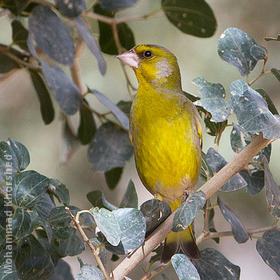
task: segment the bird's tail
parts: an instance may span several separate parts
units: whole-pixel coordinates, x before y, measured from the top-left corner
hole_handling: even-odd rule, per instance
[[[165,263],[169,262],[172,256],[176,253],[181,252],[183,253],[191,259],[199,259],[200,257],[200,252],[196,244],[194,235],[193,230],[191,225],[189,225],[188,228],[182,231],[169,233],[165,241],[161,257],[161,262]],[[170,206],[172,211],[175,211],[178,206],[173,205],[176,203],[169,203]]]

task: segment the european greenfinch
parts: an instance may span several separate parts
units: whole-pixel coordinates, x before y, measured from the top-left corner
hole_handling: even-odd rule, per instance
[[[173,212],[181,205],[184,198],[193,191],[199,176],[201,165],[201,132],[200,119],[197,109],[182,91],[180,73],[176,57],[169,51],[162,47],[154,45],[138,45],[132,49],[119,55],[118,58],[133,69],[137,78],[139,86],[131,108],[129,134],[133,146],[137,171],[144,186],[158,199],[166,201]],[[161,258],[162,262],[167,263],[175,252],[181,251],[191,258],[200,258],[200,253],[195,242],[192,225],[182,232],[171,232],[166,238]]]

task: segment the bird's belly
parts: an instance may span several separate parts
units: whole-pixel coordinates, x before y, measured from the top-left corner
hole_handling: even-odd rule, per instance
[[[145,186],[154,194],[158,194],[167,200],[172,200],[181,197],[185,189],[192,185],[197,179],[200,168],[200,148],[195,146],[193,139],[194,135],[188,118],[182,118],[170,121],[163,119],[151,123],[142,127],[138,127],[133,138],[135,139],[134,146],[135,159],[138,172],[141,179]]]

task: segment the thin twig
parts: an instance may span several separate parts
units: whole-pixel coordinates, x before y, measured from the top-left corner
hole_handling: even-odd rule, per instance
[[[231,161],[218,172],[200,188],[197,190],[204,192],[206,196],[206,199],[208,199],[217,191],[234,175],[246,166],[253,156],[254,156],[261,150],[273,141],[272,140],[264,139],[262,135],[253,138],[251,143],[246,146],[242,151],[238,153],[232,161]],[[113,270],[114,280],[122,280],[126,276],[148,255],[149,255],[156,246],[165,239],[168,234],[171,230],[173,224],[173,220],[175,212],[173,212],[147,239],[143,245],[133,252],[133,254],[126,258]]]
[[[232,236],[234,236],[233,235],[232,231],[225,231],[223,232],[204,232],[200,234],[196,240],[196,243],[199,244],[203,241],[206,240],[217,238]],[[261,233],[262,233],[269,230],[276,229],[280,229],[277,225],[273,225],[269,226],[255,229],[248,229],[247,231],[250,236],[254,234]]]
[[[151,279],[159,274],[165,270],[170,266],[171,262],[166,263],[168,264],[162,265],[158,267],[152,271],[144,275],[140,280],[147,280]]]
[[[47,7],[55,9],[56,7],[55,5],[50,2],[42,0],[30,0],[27,2],[29,6],[30,3],[36,3],[44,6],[48,6]]]
[[[68,213],[71,218],[77,229],[81,235],[84,241],[89,247],[90,248],[95,259],[106,280],[110,280],[110,278],[106,271],[102,262],[99,256],[97,251],[93,245],[90,241],[79,223],[79,221],[75,219],[69,208],[70,207],[65,207],[66,212]]]

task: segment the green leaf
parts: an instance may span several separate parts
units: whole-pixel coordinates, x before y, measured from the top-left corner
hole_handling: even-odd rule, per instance
[[[242,76],[247,75],[253,70],[258,60],[266,58],[266,50],[261,46],[256,44],[255,40],[243,31],[237,28],[230,27],[223,32],[218,42],[218,53],[221,58],[225,61],[231,64],[237,68]]]
[[[94,37],[92,36],[90,31],[84,22],[81,18],[76,18],[75,21],[78,31],[80,35],[84,41],[91,52],[96,58],[98,63],[99,70],[102,75],[104,75],[106,71],[106,63],[98,45]]]
[[[14,69],[20,68],[20,65],[7,55],[3,53],[0,53],[0,74],[4,74],[9,72]]]
[[[239,153],[244,147],[244,145],[241,136],[241,131],[239,127],[235,124],[233,124],[233,127],[230,136],[230,141],[232,149],[235,153]]]
[[[122,200],[119,207],[122,208],[138,208],[138,198],[136,190],[134,184],[132,180],[130,180],[126,191]]]
[[[24,50],[28,51],[27,41],[28,35],[28,30],[23,26],[21,22],[17,20],[13,20],[11,25],[12,27],[12,35],[13,43],[17,45]]]
[[[146,201],[140,206],[140,210],[142,213],[146,221],[146,235],[148,235],[171,214],[171,210],[169,206],[166,202],[158,200],[159,199],[153,199]]]
[[[184,33],[199,37],[211,37],[215,32],[217,27],[217,23],[213,12],[209,5],[203,0],[162,0],[161,2],[162,8],[169,21],[180,30]]]
[[[21,280],[30,280],[47,279],[53,274],[54,270],[54,265],[50,256],[45,250],[39,242],[32,234],[28,236],[23,238],[20,242],[18,246],[18,251],[21,254],[17,254],[16,261],[16,266],[18,271],[21,276]]]
[[[29,153],[25,146],[22,144],[18,142],[11,139],[10,139],[6,142],[2,141],[1,143],[0,141],[0,181],[2,182],[9,181],[6,175],[13,175],[18,172],[24,169],[28,166],[30,162],[30,158]],[[4,174],[8,172],[10,173],[8,174]]]
[[[123,167],[126,161],[132,156],[133,150],[127,132],[116,125],[112,123],[107,122],[100,126],[95,135],[89,147],[88,152],[88,158],[91,163],[93,163],[93,170],[98,171],[107,171],[112,169],[116,167]]]
[[[217,230],[215,228],[214,221],[214,217],[215,213],[214,208],[212,208],[208,211],[208,215],[207,219],[209,227],[209,232],[217,232]],[[219,240],[221,239],[217,238],[213,238],[214,241],[219,244]],[[204,212],[204,216],[205,218],[205,214]]]
[[[15,175],[13,182],[13,187],[12,200],[15,205],[26,208],[33,208],[39,200],[41,195],[45,193],[48,187],[49,183],[49,179],[46,177],[40,174],[35,171],[26,171]]]
[[[199,259],[192,260],[200,276],[201,280],[207,280],[211,279],[220,280],[240,280],[240,267],[233,264],[227,259],[221,253],[216,250],[212,248],[207,248],[201,251],[201,258]]]
[[[82,96],[78,88],[73,82],[65,73],[61,68],[57,67],[50,67],[45,63],[41,61],[43,74],[46,80],[48,85],[55,93],[56,100],[58,101],[60,107],[65,114],[72,115],[76,113],[79,109],[82,103]]]
[[[103,193],[101,191],[97,190],[98,191],[93,191],[87,194],[87,198],[92,205],[93,207],[104,208],[108,209],[109,210],[114,210],[118,208],[106,200]]]
[[[232,83],[230,87],[231,95],[231,100],[233,109],[237,117],[239,124],[246,132],[254,134],[262,132],[265,138],[269,139],[280,138],[280,120],[279,116],[273,115],[269,110],[266,102],[261,95],[250,87],[248,85],[244,80],[237,80]]]
[[[78,136],[80,140],[80,142],[84,145],[86,145],[90,143],[96,131],[96,124],[92,113],[90,109],[84,104],[82,104],[80,108],[80,122],[78,130]],[[84,98],[83,103],[84,101],[87,105],[88,104],[86,100]]]
[[[232,211],[228,206],[224,204],[220,198],[218,196],[217,201],[222,214],[224,217],[230,224],[232,228],[232,231],[234,239],[239,243],[244,243],[249,239],[249,235],[245,228],[239,219]]]
[[[67,17],[72,18],[78,17],[86,8],[86,5],[85,0],[70,0],[66,1],[62,0],[55,0],[56,6],[57,8],[61,13],[62,14]]]
[[[46,86],[44,81],[39,73],[35,71],[31,70],[29,70],[30,75],[40,103],[40,109],[42,117],[43,120],[45,124],[50,124],[54,119],[55,113],[51,98],[50,99],[50,94],[47,87]]]
[[[62,239],[58,241],[58,246],[56,247],[56,251],[61,257],[70,256],[75,256],[81,253],[85,250],[85,246],[83,241],[77,236],[75,230],[72,230],[70,236],[66,239]]]
[[[13,238],[18,239],[20,239],[27,235],[31,233],[33,229],[31,226],[31,218],[29,214],[25,209],[21,208],[17,208],[14,213],[12,223],[13,234]]]
[[[176,210],[173,222],[173,226],[172,231],[178,232],[183,230],[187,228],[192,222],[198,213],[203,207],[206,201],[206,197],[204,193],[201,191],[194,193],[190,195],[184,203]]]
[[[268,162],[266,158],[263,159],[264,167],[264,172],[265,176],[264,177],[264,181],[266,189],[266,199],[269,211],[270,211],[273,216],[280,218],[280,188],[276,183],[269,169],[269,167]]]
[[[272,73],[277,79],[278,80],[280,81],[280,70],[273,68],[271,70]]]
[[[211,118],[210,114],[206,114],[204,118],[204,122],[206,126],[207,130],[206,131],[209,135],[214,136],[217,138],[222,134],[225,129],[227,125],[227,121],[223,122],[213,122],[210,120]]]
[[[46,6],[38,5],[33,10],[28,23],[30,32],[33,38],[36,42],[40,49],[50,57],[60,63],[70,66],[73,64],[75,53],[75,49],[72,38],[69,34],[66,26],[62,21],[50,8]]]
[[[269,110],[272,114],[277,115],[279,114],[274,104],[273,103],[273,102],[267,93],[262,89],[257,89],[256,91],[264,98],[267,103],[268,107]],[[279,80],[280,78],[280,71],[279,73]]]
[[[50,179],[49,188],[48,190],[57,197],[58,200],[62,203],[66,205],[69,205],[70,201],[69,191],[64,184],[63,184],[59,181],[55,179]]]
[[[54,202],[53,202],[50,197],[47,193],[43,193],[45,194],[40,195],[40,197],[36,203],[36,204],[33,209],[34,210],[35,210],[42,219],[46,219],[49,215],[51,211],[55,206]]]
[[[66,213],[65,208],[64,206],[59,206],[52,209],[47,219],[48,223],[50,224],[54,234],[55,238],[62,239],[66,239],[70,237],[75,231],[75,229],[74,228],[70,226],[71,220],[70,216]],[[72,213],[74,212],[73,207],[69,207]],[[76,213],[72,214],[75,215],[75,214]]]
[[[280,253],[279,249],[280,245],[280,232],[277,230],[269,230],[264,233],[261,239],[258,239],[256,244],[256,248],[258,252],[262,258],[264,262],[268,265],[276,272],[279,277],[280,275]]]
[[[252,172],[251,170],[249,174],[248,170],[244,169],[239,172],[240,175],[244,178],[247,183],[246,190],[250,195],[255,195],[257,194],[263,189],[264,185],[264,172],[262,171],[258,171]]]
[[[102,52],[112,55],[117,55],[118,51],[114,38],[111,25],[108,24],[100,21],[98,21],[99,29],[100,33],[99,40],[99,44]],[[125,49],[128,50],[134,47],[135,45],[135,41],[134,37],[133,32],[130,28],[126,23],[119,23],[121,24],[117,24],[117,30],[121,46]],[[114,17],[114,13],[107,11],[102,9],[100,5],[95,5],[94,8],[94,12],[108,17]],[[116,3],[120,1],[114,1]]]
[[[207,162],[211,168],[211,169],[215,174],[227,164],[227,162],[223,157],[223,156],[218,153],[214,148],[209,148],[207,152],[206,158]],[[247,183],[240,174],[236,174],[230,178],[222,187],[220,190],[221,191],[227,192],[234,191],[244,188],[247,184]]]
[[[129,119],[131,107],[132,105],[132,101],[124,101],[122,100],[118,102],[117,105],[121,111],[123,111],[127,116]]]
[[[201,167],[200,176],[202,176],[204,180],[205,181],[206,181],[213,176],[213,172],[210,166],[207,161],[206,155],[202,150],[201,155]]]
[[[144,242],[146,230],[146,225],[145,220],[142,213],[138,210],[133,208],[122,208],[113,211],[113,215],[114,214],[119,224],[121,231],[121,241],[119,245],[114,247],[108,243],[105,243],[107,249],[112,251],[117,254],[126,254],[137,248]]]
[[[271,37],[265,37],[264,39],[267,41],[280,41],[280,33],[279,35],[278,33],[277,38]]]
[[[99,0],[100,4],[103,9],[111,11],[127,8],[134,5],[137,1],[138,0],[117,0],[119,1],[111,0]]]
[[[96,96],[100,103],[101,103],[108,108],[119,121],[124,128],[128,130],[129,128],[129,120],[126,114],[121,111],[113,102],[104,95],[98,91],[96,90],[91,90],[92,93]]]
[[[112,169],[108,171],[107,171],[104,173],[106,182],[110,189],[113,190],[117,185],[121,177],[123,170],[123,168],[121,167],[117,167]]]
[[[54,274],[47,280],[61,280],[65,279],[70,280],[74,280],[74,278],[72,274],[70,265],[65,261],[61,259],[60,259],[56,265],[55,267]]]
[[[200,277],[197,270],[190,260],[183,254],[174,254],[171,259],[172,265],[179,279],[180,280],[200,280]]]
[[[102,272],[96,267],[86,264],[84,264],[81,268],[81,270],[78,275],[77,274],[76,280],[105,280],[105,278]]]
[[[221,84],[217,83],[210,83],[203,78],[199,77],[195,79],[194,78],[193,83],[200,87],[200,91],[202,98],[193,103],[197,106],[201,106],[212,115],[211,122],[222,122],[226,121],[232,110],[230,105],[225,99],[226,94],[224,88]]]
[[[62,120],[62,145],[60,153],[60,161],[61,163],[65,163],[69,161],[69,160],[72,156],[76,150],[80,145],[80,143],[78,140],[77,136],[75,135],[71,126],[69,123],[69,119],[67,117]]]
[[[114,246],[116,246],[120,243],[121,237],[121,231],[120,226],[116,218],[112,212],[104,208],[99,209],[97,208],[92,208],[90,211],[92,214],[94,218],[96,224],[99,230],[103,233],[106,238],[108,242]]]

